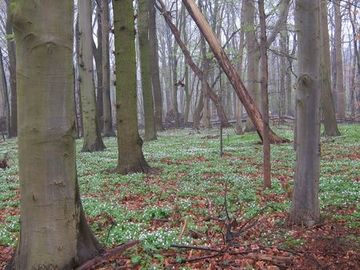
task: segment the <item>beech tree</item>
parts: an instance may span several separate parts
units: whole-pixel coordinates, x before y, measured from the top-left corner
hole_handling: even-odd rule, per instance
[[[149,166],[145,160],[142,150],[142,146],[143,142],[138,131],[137,107],[136,76],[136,65],[134,11],[132,0],[125,0],[119,1],[113,0],[114,18],[115,46],[116,72],[116,98],[118,142],[118,161],[117,172],[124,174],[138,172],[148,172]]]
[[[157,30],[156,15],[155,0],[148,0],[151,2],[150,11],[150,15],[149,37],[151,49],[151,69],[152,83],[154,99],[154,107],[155,115],[156,129],[159,131],[164,130],[162,121],[163,101],[161,89],[160,77],[159,66],[158,43]]]
[[[138,1],[138,30],[140,53],[141,86],[143,95],[144,111],[145,127],[145,131],[144,140],[147,141],[156,140],[156,132],[155,117],[152,85],[151,62],[151,49],[149,35],[150,13],[150,8],[153,3],[150,1]]]
[[[111,107],[110,86],[110,62],[109,41],[110,23],[109,4],[109,0],[102,0],[101,12],[102,22],[101,26],[102,28],[102,77],[102,84],[103,106],[103,130],[104,136],[116,136],[113,128]]]
[[[82,150],[86,152],[99,151],[103,150],[105,146],[102,140],[99,127],[97,110],[95,96],[95,87],[93,77],[93,64],[92,41],[92,12],[91,1],[85,0],[79,0],[78,4],[79,6],[79,18],[80,40],[80,51],[79,55],[80,67],[80,85],[82,112],[83,120],[84,142]]]
[[[92,257],[98,254],[101,248],[91,232],[85,218],[80,199],[75,164],[75,124],[73,104],[73,39],[73,0],[39,0],[35,2],[26,0],[12,0],[11,9],[15,32],[17,64],[18,112],[19,135],[18,141],[20,191],[21,196],[20,205],[20,235],[14,262],[13,268],[17,270],[32,269],[72,269]]]
[[[291,213],[291,219],[293,223],[311,226],[318,222],[320,217],[320,212],[318,195],[319,187],[320,161],[320,55],[320,33],[319,0],[296,0],[295,17],[295,21],[298,38],[298,77],[296,97],[296,158],[295,183]]]
[[[324,120],[324,134],[327,136],[336,136],[340,135],[337,124],[335,106],[331,86],[331,73],[330,66],[331,68],[330,57],[330,50],[327,11],[327,0],[321,0],[320,9],[320,16],[321,24],[320,22],[321,34],[321,103],[322,113]]]

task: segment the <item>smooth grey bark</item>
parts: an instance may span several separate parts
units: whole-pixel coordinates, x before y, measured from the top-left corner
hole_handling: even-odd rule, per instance
[[[344,121],[345,119],[345,100],[346,100],[344,84],[343,68],[342,35],[342,22],[340,6],[340,0],[334,0],[333,4],[335,11],[335,42],[336,54],[335,52],[336,58],[336,90],[337,100],[336,98],[337,104],[337,111],[339,120]]]
[[[264,121],[263,130],[263,182],[265,188],[271,188],[271,149],[269,137],[269,130],[270,132],[269,123],[269,113],[268,90],[268,63],[267,46],[266,17],[264,4],[264,0],[258,0],[258,4],[259,12],[261,33],[260,36],[260,45],[261,67],[261,96],[263,117]]]
[[[103,80],[103,50],[103,28],[102,26],[103,22],[103,18],[101,2],[99,0],[96,4],[95,11],[97,23],[97,48],[94,41],[93,45],[93,55],[95,60],[96,72],[96,107],[98,126],[101,133],[104,127],[103,124],[104,123],[103,116],[103,87],[104,89]]]
[[[102,8],[101,13],[102,21],[101,25],[102,29],[102,74],[102,92],[103,98],[102,96],[103,106],[103,136],[108,137],[115,136],[113,125],[111,105],[111,92],[110,61],[110,53],[109,34],[111,26],[110,25],[109,0],[101,0]]]
[[[238,72],[241,77],[244,73],[243,66],[244,57],[245,39],[245,31],[244,27],[245,23],[245,15],[246,9],[243,1],[241,8],[241,28],[239,46],[239,55]],[[236,123],[235,126],[235,133],[239,135],[244,133],[244,130],[242,120],[242,109],[243,111],[242,105],[239,99],[235,96],[236,107],[235,112]]]
[[[141,172],[147,172],[150,168],[145,159],[142,150],[142,146],[143,142],[138,131],[137,104],[137,96],[136,65],[134,11],[132,0],[127,0],[119,1],[113,0],[114,18],[115,48],[116,72],[116,101],[117,117],[118,165],[116,171],[122,174]]]
[[[155,114],[156,130],[160,131],[164,130],[163,125],[162,115],[163,111],[163,103],[161,86],[160,81],[159,63],[158,46],[157,28],[156,15],[155,0],[148,0],[151,2],[150,13],[149,33],[149,37],[151,49],[151,69],[152,83],[154,99],[154,106]]]
[[[318,222],[320,218],[319,197],[318,199],[319,186],[320,164],[320,83],[320,32],[319,1],[309,0],[296,0],[295,17],[296,30],[298,35],[298,78],[296,98],[296,159],[295,182],[290,219],[293,223],[311,226]]]
[[[84,141],[82,151],[86,152],[101,151],[105,149],[105,146],[102,140],[99,127],[95,93],[95,88],[93,74],[92,27],[92,11],[91,2],[87,0],[79,0],[78,4],[79,14],[80,45],[80,87],[82,107]]]
[[[75,130],[73,90],[73,1],[39,0],[35,2],[26,0],[13,0],[11,4],[16,42],[18,101],[19,106],[18,115],[19,131],[18,135],[19,171],[21,199],[20,204],[20,236],[13,267],[17,270],[32,269],[72,269],[87,260],[99,254],[100,246],[91,232],[86,222],[79,195],[79,189],[77,183],[75,149]]]
[[[252,0],[244,0],[243,4],[245,5],[245,25],[244,23],[245,32],[247,59],[247,81],[246,86],[251,96],[254,100],[258,107],[261,108],[261,103],[258,80],[259,80],[259,52],[258,47],[256,44],[256,37],[255,14],[255,2]],[[249,120],[246,124],[246,131],[255,131],[254,124]]]
[[[145,130],[144,141],[151,141],[157,139],[155,119],[154,103],[152,87],[151,60],[151,49],[149,37],[150,10],[151,6],[151,1],[138,1],[138,31],[139,45],[140,57],[141,83],[141,87],[143,96],[144,114]]]
[[[330,49],[329,38],[327,12],[327,0],[320,0],[320,12],[321,44],[321,104],[324,127],[324,135],[329,136],[339,136],[340,134],[337,124],[336,116],[335,107],[331,86],[331,74]]]

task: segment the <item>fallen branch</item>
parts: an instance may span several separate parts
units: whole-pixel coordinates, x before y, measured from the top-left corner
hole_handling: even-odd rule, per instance
[[[75,269],[78,270],[83,270],[94,269],[94,268],[107,262],[108,259],[125,251],[125,250],[130,248],[140,243],[140,241],[138,240],[133,240],[114,248],[109,250],[98,256],[90,260],[89,260],[80,266]]]
[[[177,264],[192,263],[197,261],[202,260],[213,258],[221,255],[221,253],[217,253],[215,254],[209,255],[198,257],[187,259],[182,259],[181,261],[177,262],[173,262],[173,264]]]
[[[182,249],[188,249],[199,250],[215,252],[221,253],[225,251],[224,250],[218,249],[214,249],[209,247],[203,246],[198,246],[184,245],[172,244],[170,247]]]

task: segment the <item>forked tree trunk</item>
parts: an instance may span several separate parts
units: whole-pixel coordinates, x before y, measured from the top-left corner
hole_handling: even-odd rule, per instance
[[[116,69],[116,98],[118,141],[118,161],[117,172],[124,174],[138,172],[144,172],[148,171],[149,167],[143,155],[142,148],[143,143],[138,131],[137,106],[136,75],[135,35],[133,0],[125,0],[119,1],[113,0],[114,15],[115,45]]]
[[[141,85],[143,96],[144,111],[145,131],[144,140],[146,141],[157,140],[155,121],[154,105],[152,88],[151,65],[151,50],[149,36],[150,11],[151,5],[151,1],[138,1],[138,33],[139,41],[140,57],[141,81]]]
[[[320,34],[319,1],[309,0],[296,0],[295,19],[298,36],[298,71],[299,75],[297,87],[297,94],[296,98],[297,108],[296,115],[297,127],[296,145],[297,143],[295,183],[291,213],[291,219],[293,223],[311,226],[319,221],[320,214],[318,194],[319,188],[320,160],[320,64]]]
[[[97,109],[95,95],[95,87],[93,77],[93,65],[92,42],[92,13],[91,2],[87,0],[79,0],[78,4],[79,14],[80,44],[80,85],[82,108],[84,139],[82,151],[86,152],[101,151],[105,149],[101,136],[97,118]]]
[[[100,252],[100,247],[87,225],[81,205],[77,183],[75,160],[75,129],[73,105],[73,30],[73,1],[43,0],[36,1],[14,0],[12,7],[15,30],[17,59],[19,119],[19,169],[21,200],[20,205],[20,236],[15,259],[14,268],[18,270],[31,269],[72,269]]]
[[[109,42],[110,23],[109,6],[109,0],[102,0],[102,25],[101,23],[102,29],[102,76],[103,76],[102,80],[103,88],[102,86],[103,104],[103,132],[104,136],[108,137],[115,136],[112,120],[111,99],[110,91],[111,89],[110,85],[111,80],[110,73],[110,60],[109,49],[110,51]]]
[[[183,2],[192,17],[209,44],[217,60],[229,79],[236,93],[243,104],[249,116],[253,122],[258,133],[261,139],[262,139],[263,126],[264,124],[261,114],[254,101],[249,94],[246,89],[242,81],[235,68],[232,66],[228,57],[222,48],[219,42],[205,18],[201,13],[199,9],[196,5],[193,0],[183,0]],[[286,140],[278,136],[270,129],[269,135],[269,139],[271,143],[280,143],[286,141]]]
[[[336,117],[335,106],[331,88],[331,72],[330,49],[329,38],[327,12],[327,0],[321,0],[320,9],[321,49],[321,103],[322,113],[324,120],[324,135],[329,136],[339,136],[340,134],[338,129]]]

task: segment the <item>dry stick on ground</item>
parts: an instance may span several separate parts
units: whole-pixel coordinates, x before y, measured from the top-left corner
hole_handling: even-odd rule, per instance
[[[128,249],[140,243],[140,241],[138,240],[133,240],[105,252],[101,255],[94,258],[86,262],[77,268],[75,269],[78,270],[84,270],[93,269],[98,266],[99,266],[104,263],[106,263],[108,259],[123,252]]]
[[[276,266],[283,267],[292,263],[292,257],[281,256],[261,254],[248,254],[254,252],[251,250],[239,252],[228,252],[228,247],[220,250],[207,247],[197,246],[177,245],[175,244],[170,247],[185,249],[200,250],[212,252],[216,252],[215,254],[207,255],[188,259],[184,259],[179,262],[173,262],[176,263],[190,263],[202,260],[216,257],[221,256],[227,253],[232,256],[236,256],[240,255],[241,258],[247,258],[259,261],[263,261],[270,262]]]
[[[219,41],[213,32],[209,24],[204,16],[201,12],[198,7],[193,0],[182,0],[189,13],[195,22],[208,43],[220,65],[226,74],[234,89],[238,97],[242,102],[260,137],[262,140],[263,126],[264,124],[262,116],[254,101],[249,94],[240,77],[236,70],[232,65],[228,57],[222,48]],[[287,140],[280,137],[270,130],[269,138],[271,143],[278,143],[287,142]]]

